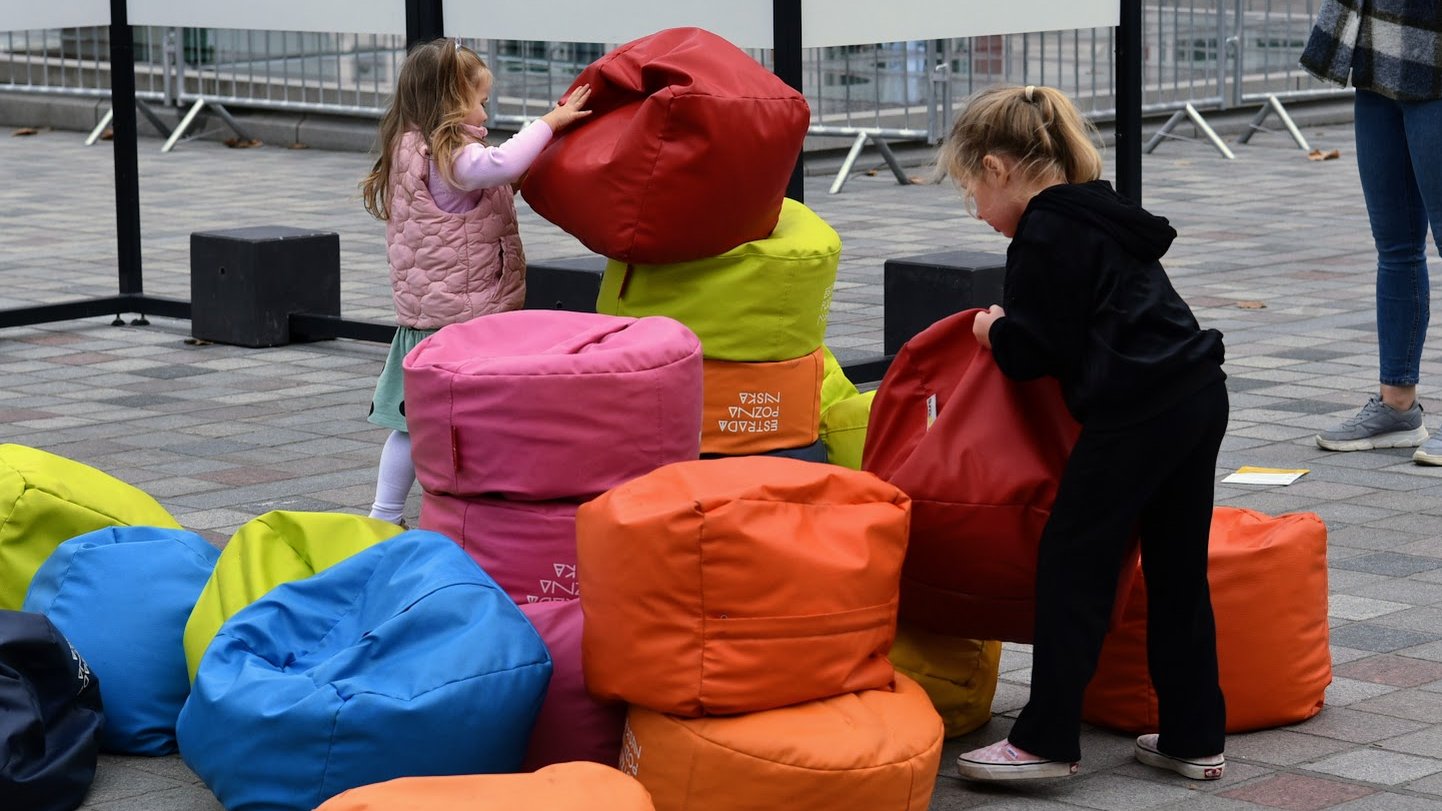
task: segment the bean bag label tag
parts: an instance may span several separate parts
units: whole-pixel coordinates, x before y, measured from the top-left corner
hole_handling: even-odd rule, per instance
[[[749,363],[706,359],[703,363],[704,395],[701,447],[702,454],[741,455],[804,446],[815,442],[819,436],[821,385],[824,377],[823,349],[819,348],[803,357],[785,361]]]

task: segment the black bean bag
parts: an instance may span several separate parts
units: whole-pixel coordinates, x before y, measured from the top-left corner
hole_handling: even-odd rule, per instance
[[[98,681],[86,663],[46,616],[35,613],[0,610],[0,796],[3,807],[33,811],[70,811],[81,805],[95,777],[103,715]]]

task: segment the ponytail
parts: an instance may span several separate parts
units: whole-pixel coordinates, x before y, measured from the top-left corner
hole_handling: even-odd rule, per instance
[[[1007,156],[1017,161],[1019,171],[1026,177],[1060,176],[1070,183],[1088,182],[1100,178],[1102,166],[1098,132],[1064,93],[1048,86],[994,86],[975,95],[958,116],[938,156],[938,168],[958,183],[980,176],[982,159],[989,154]]]

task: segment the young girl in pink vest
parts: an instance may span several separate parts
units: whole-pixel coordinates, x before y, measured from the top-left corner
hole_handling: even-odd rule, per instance
[[[410,350],[441,327],[482,315],[521,308],[525,297],[525,261],[518,232],[513,187],[559,129],[583,117],[591,88],[585,85],[498,147],[485,145],[487,108],[493,77],[482,59],[455,39],[444,38],[415,47],[402,65],[393,99],[379,126],[380,156],[362,184],[365,209],[387,223],[387,252],[398,328],[376,387],[369,422],[393,429],[381,452],[376,497],[369,515],[404,525],[403,510],[415,477],[403,397],[402,360]]]

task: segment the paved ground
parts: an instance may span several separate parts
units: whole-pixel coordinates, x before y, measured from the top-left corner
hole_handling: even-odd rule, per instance
[[[1181,232],[1167,265],[1201,321],[1226,332],[1233,412],[1217,476],[1245,464],[1312,469],[1288,488],[1217,485],[1217,502],[1271,512],[1314,511],[1328,523],[1334,678],[1325,711],[1305,724],[1230,738],[1226,779],[1202,786],[1132,763],[1128,738],[1097,730],[1085,731],[1083,771],[1070,781],[1023,788],[977,788],[952,778],[949,765],[956,752],[1002,736],[1027,695],[1029,648],[1008,645],[991,725],[948,746],[932,808],[1442,809],[1442,468],[1415,467],[1404,450],[1332,455],[1315,448],[1311,434],[1357,408],[1375,383],[1371,256],[1349,126],[1307,129],[1314,146],[1341,151],[1341,159],[1311,163],[1281,135],[1258,136],[1229,163],[1199,144],[1168,143],[1145,161],[1146,205],[1171,219]],[[346,340],[265,350],[187,344],[188,323],[155,318],[151,327],[114,327],[98,319],[0,331],[0,440],[37,446],[93,465],[151,492],[184,524],[220,544],[240,523],[271,509],[364,511],[371,498],[376,457],[384,434],[363,420],[384,347]],[[146,292],[188,297],[188,235],[193,231],[261,224],[285,224],[338,231],[342,239],[345,315],[383,320],[390,317],[380,227],[361,211],[355,186],[368,164],[362,155],[274,148],[236,150],[197,141],[162,157],[156,141],[143,141],[141,158]],[[0,307],[115,293],[111,150],[82,147],[77,133],[46,132],[30,137],[1,137]],[[853,178],[841,195],[827,196],[828,177],[810,178],[806,200],[842,234],[846,248],[827,341],[843,356],[878,353],[881,345],[881,268],[884,258],[963,247],[1001,252],[1005,241],[964,214],[956,193],[944,185],[897,186],[884,172]],[[179,759],[105,758],[86,811],[201,811],[219,806]],[[534,260],[579,254],[575,241],[525,210],[522,226],[528,253]],[[1439,403],[1439,336],[1435,330],[1424,361],[1422,394],[1428,405]]]

